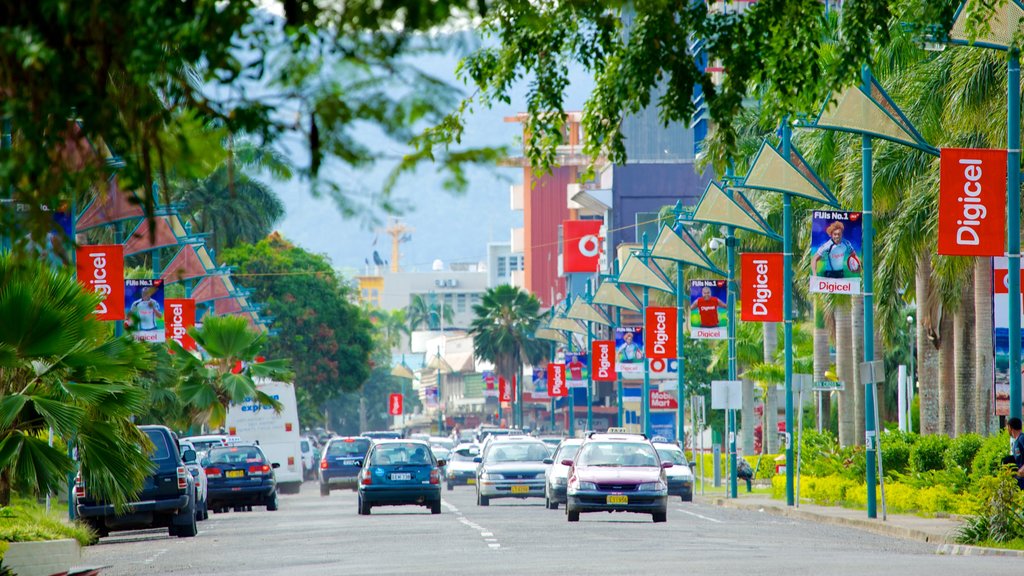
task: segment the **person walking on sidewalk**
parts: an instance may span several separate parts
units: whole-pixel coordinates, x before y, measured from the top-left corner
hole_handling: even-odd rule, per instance
[[[1019,488],[1024,490],[1024,434],[1022,434],[1022,422],[1020,418],[1013,417],[1009,419],[1007,423],[1008,432],[1012,440],[1011,447],[1011,455],[1003,458],[1003,464],[1012,464],[1016,467],[1015,475]]]

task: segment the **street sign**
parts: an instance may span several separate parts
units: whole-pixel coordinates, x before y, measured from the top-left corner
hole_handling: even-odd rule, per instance
[[[859,364],[860,384],[871,384],[885,381],[885,376],[884,361],[880,360],[874,361],[862,362]]]
[[[813,391],[823,392],[844,391],[845,389],[845,381],[816,381],[813,386]]]
[[[736,380],[718,380],[711,382],[712,402],[712,409],[738,410],[742,409],[742,381]]]
[[[802,373],[795,373],[792,377],[792,384],[794,392],[804,391],[808,391],[812,388],[813,382],[813,375]]]

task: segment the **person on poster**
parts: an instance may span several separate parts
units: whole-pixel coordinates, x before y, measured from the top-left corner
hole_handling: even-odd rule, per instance
[[[643,358],[643,350],[641,346],[634,342],[634,334],[630,331],[623,332],[623,343],[617,348],[618,360],[621,362],[637,361]]]
[[[819,271],[819,262],[824,261],[823,270],[817,274],[823,277],[840,279],[859,276],[860,269],[859,258],[852,244],[844,238],[845,225],[840,221],[834,221],[825,230],[829,238],[817,250],[812,260],[812,271]]]
[[[134,327],[138,330],[158,330],[157,319],[162,316],[163,312],[159,303],[152,298],[153,294],[157,289],[155,285],[144,289],[141,297],[133,302],[129,309],[129,314],[132,319],[138,318],[138,326]],[[130,324],[127,320],[125,324]]]
[[[700,321],[700,327],[705,328],[710,328],[719,327],[720,323],[719,309],[725,309],[728,305],[716,297],[712,296],[712,292],[710,286],[703,286],[701,296],[691,304],[691,310],[698,310]]]

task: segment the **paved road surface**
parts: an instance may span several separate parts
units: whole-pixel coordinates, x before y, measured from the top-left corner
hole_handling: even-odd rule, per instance
[[[111,566],[102,575],[169,574],[326,576],[345,574],[606,574],[633,576],[637,574],[784,574],[788,575],[863,574],[914,576],[1018,574],[1022,566],[1019,558],[938,556],[935,545],[878,536],[854,529],[788,519],[768,514],[671,501],[667,523],[654,525],[648,516],[603,513],[583,515],[579,524],[568,524],[563,511],[547,511],[540,500],[497,500],[487,508],[477,506],[470,487],[443,492],[445,506],[438,517],[421,507],[376,508],[370,517],[358,517],[354,492],[342,491],[323,499],[313,483],[306,483],[300,495],[281,497],[281,510],[220,513],[201,523],[199,536],[189,539],[168,538],[165,530],[115,533],[85,551],[84,564]]]

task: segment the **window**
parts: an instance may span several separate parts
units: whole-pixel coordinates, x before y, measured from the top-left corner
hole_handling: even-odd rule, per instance
[[[461,293],[456,295],[456,311],[461,313],[466,311],[467,307],[467,303],[466,294]]]
[[[506,257],[500,255],[497,259],[497,277],[504,277],[508,275],[506,268]],[[513,261],[514,257],[508,258],[509,262]]]
[[[154,451],[150,456],[150,460],[163,460],[170,457],[170,451],[164,434],[158,430],[145,430],[145,432],[152,443],[154,447]]]

